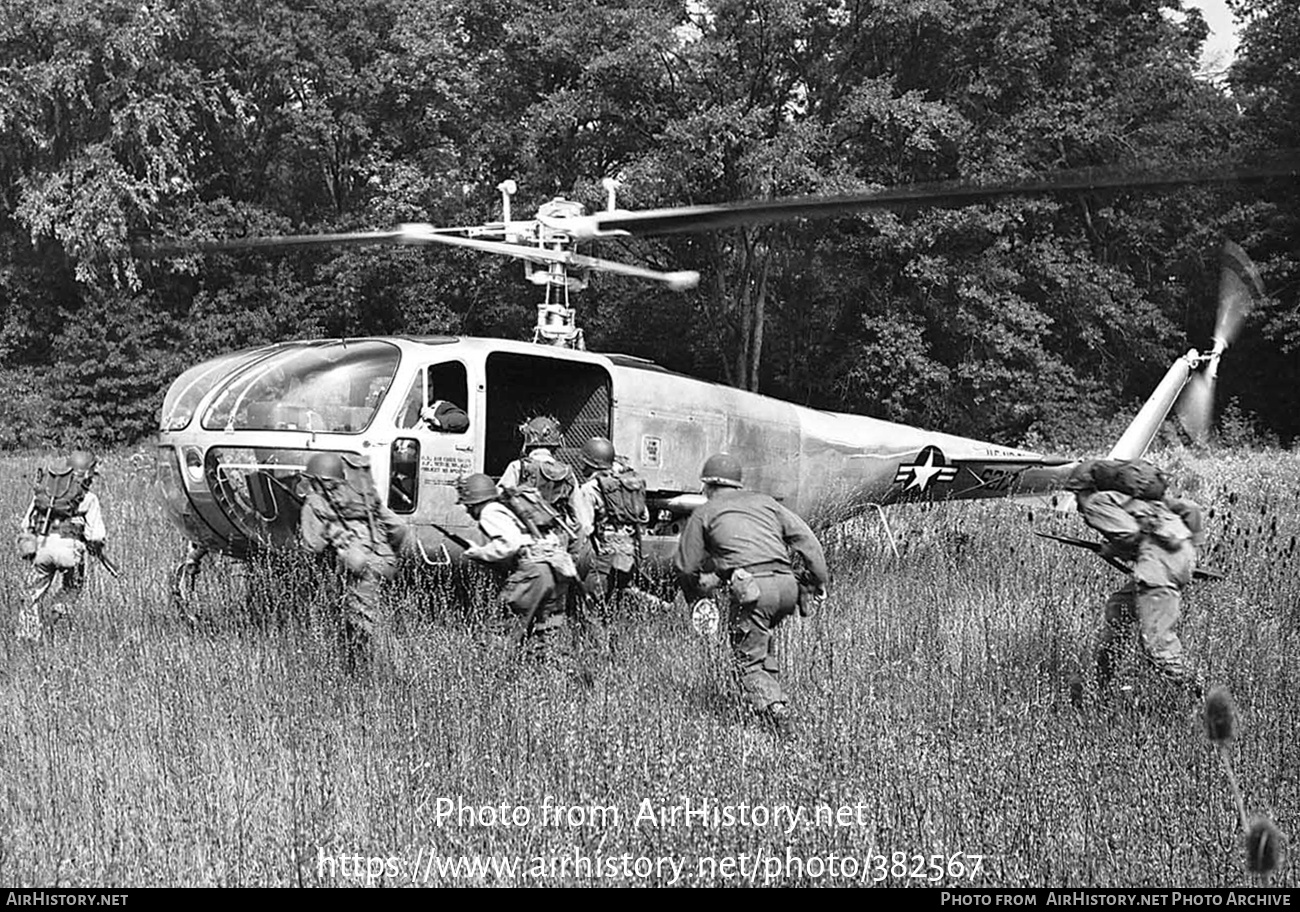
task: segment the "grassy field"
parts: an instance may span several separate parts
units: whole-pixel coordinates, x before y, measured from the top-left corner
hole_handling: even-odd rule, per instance
[[[1133,656],[1123,664],[1125,698],[1111,711],[1072,708],[1065,682],[1085,661],[1100,605],[1123,578],[1088,554],[1033,537],[1033,528],[1080,535],[1080,520],[1012,501],[888,511],[901,555],[890,552],[877,516],[826,536],[835,589],[822,615],[785,624],[779,644],[800,724],[793,742],[777,743],[740,713],[722,643],[696,637],[683,614],[630,603],[608,625],[608,650],[587,654],[591,682],[550,668],[521,667],[484,635],[490,601],[483,580],[468,605],[429,585],[392,590],[401,668],[390,681],[353,681],[340,671],[329,599],[309,570],[279,574],[248,601],[248,575],[234,563],[213,562],[199,587],[194,627],[168,609],[165,577],[182,552],[180,535],[162,522],[147,475],[111,459],[98,483],[122,580],[94,572],[72,622],[33,655],[12,638],[25,568],[13,555],[0,560],[0,785],[0,885],[672,884],[781,883],[998,886],[1257,886],[1243,866],[1241,826],[1226,777],[1192,703],[1150,676]],[[1229,686],[1241,710],[1230,753],[1250,811],[1269,814],[1286,833],[1300,821],[1300,660],[1300,460],[1290,454],[1196,457],[1180,452],[1161,456],[1213,512],[1205,561],[1230,577],[1194,588],[1184,605],[1183,641],[1208,681]],[[0,515],[15,520],[25,506],[31,458],[0,461]],[[1283,865],[1272,883],[1296,886],[1294,870]]]

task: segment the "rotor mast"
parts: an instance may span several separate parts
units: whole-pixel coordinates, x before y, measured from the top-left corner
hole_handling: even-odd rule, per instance
[[[533,336],[533,343],[585,350],[584,332],[576,325],[575,312],[569,301],[570,290],[580,290],[586,287],[585,271],[571,273],[565,260],[557,257],[543,262],[524,259],[525,276],[530,282],[544,287],[543,299],[538,304]],[[560,254],[566,253],[572,245],[572,235],[547,224],[548,219],[581,217],[584,213],[580,204],[558,197],[541,207],[537,214],[535,242],[537,248]],[[516,243],[527,238],[527,234],[511,227],[511,197],[518,190],[515,180],[505,180],[497,188],[502,194],[503,220],[508,241]]]

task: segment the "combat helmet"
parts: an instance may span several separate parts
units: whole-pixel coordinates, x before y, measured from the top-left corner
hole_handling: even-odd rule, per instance
[[[460,478],[457,484],[458,503],[467,506],[482,504],[496,499],[498,495],[498,489],[492,478],[485,474],[477,473]]]
[[[519,428],[523,438],[523,449],[525,453],[534,448],[543,447],[558,447],[563,443],[562,432],[559,424],[555,419],[545,416],[538,416],[528,421]]]
[[[740,461],[729,453],[719,453],[711,456],[706,461],[701,471],[700,479],[702,483],[710,485],[739,488],[743,487],[742,480],[742,467]]]
[[[583,465],[592,470],[603,470],[612,468],[615,456],[615,448],[610,440],[602,436],[592,436],[582,446],[580,458]]]
[[[345,477],[343,460],[337,453],[322,452],[313,454],[307,461],[304,474],[320,478],[330,478],[342,481]]]

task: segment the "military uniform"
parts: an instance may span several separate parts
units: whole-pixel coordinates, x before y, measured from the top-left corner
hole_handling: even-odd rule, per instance
[[[756,712],[779,717],[786,713],[787,697],[778,680],[779,669],[774,650],[774,631],[798,606],[802,587],[791,563],[791,550],[803,560],[809,584],[823,591],[829,577],[822,547],[805,522],[769,496],[741,489],[739,464],[724,463],[724,475],[712,474],[719,456],[708,461],[702,474],[709,500],[692,514],[679,539],[674,561],[681,586],[689,600],[708,595],[712,581],[707,568],[728,586],[730,642],[742,689]]]
[[[448,400],[438,400],[421,410],[421,417],[433,430],[450,433],[461,433],[467,430],[469,426],[469,420],[465,410]]]
[[[388,620],[380,604],[381,584],[397,575],[397,555],[405,536],[405,524],[383,504],[375,489],[367,460],[361,457],[341,457],[335,454],[315,454],[308,462],[303,506],[300,516],[300,535],[305,546],[314,553],[332,552],[344,577],[343,616],[346,657],[351,670],[361,670],[378,658],[386,661],[389,644]]]
[[[1199,697],[1204,689],[1199,677],[1189,668],[1177,630],[1181,617],[1181,594],[1194,575],[1198,547],[1203,543],[1200,508],[1194,502],[1167,497],[1162,476],[1141,489],[1127,486],[1127,490],[1080,488],[1076,485],[1078,508],[1085,522],[1108,540],[1103,553],[1132,563],[1132,578],[1107,599],[1102,623],[1096,634],[1096,674],[1099,691],[1108,692],[1120,652],[1137,626],[1144,656],[1160,674]],[[1115,461],[1096,461],[1102,472]]]
[[[578,479],[571,466],[556,459],[551,449],[563,445],[562,430],[558,422],[547,416],[537,416],[520,426],[519,431],[523,439],[521,458],[508,463],[499,481],[502,490],[526,486],[534,487],[558,514],[567,527],[567,547],[581,579],[590,572],[592,554],[589,540],[594,520],[578,495]],[[575,601],[582,593],[582,589],[573,589]]]
[[[580,502],[578,495],[578,480],[572,468],[556,459],[548,448],[538,447],[530,450],[527,455],[510,462],[504,470],[498,484],[501,489],[517,487],[523,484],[529,484],[540,489],[542,485],[538,483],[539,476],[543,476],[553,484],[570,488],[569,492],[554,505],[566,521],[573,522],[580,529],[590,530],[593,520],[587,506]]]
[[[82,592],[86,575],[86,557],[88,550],[102,548],[107,538],[100,501],[94,493],[88,491],[83,494],[75,516],[51,521],[48,534],[41,535],[45,520],[39,513],[35,500],[31,502],[22,522],[22,529],[27,536],[34,536],[35,551],[31,555],[32,569],[27,586],[27,597],[20,611],[17,634],[20,639],[32,642],[40,640],[43,630],[48,630],[58,618],[68,613]],[[53,588],[56,577],[60,578],[60,587],[51,603],[49,614],[42,611],[43,600]]]
[[[594,597],[604,599],[633,584],[640,564],[642,532],[649,518],[644,496],[644,483],[634,471],[614,458],[612,445],[606,438],[594,437],[583,446],[583,467],[592,473],[578,488],[579,517],[590,517],[588,528],[593,552],[590,571],[583,577],[586,590]]]
[[[496,486],[487,475],[470,475],[460,482],[460,501],[477,521],[485,539],[483,544],[470,547],[463,552],[467,558],[509,569],[510,573],[501,592],[502,600],[514,616],[516,639],[534,656],[543,658],[562,650],[562,639],[566,626],[566,600],[570,583],[578,575],[560,532],[540,532],[534,535],[511,509],[496,500]]]

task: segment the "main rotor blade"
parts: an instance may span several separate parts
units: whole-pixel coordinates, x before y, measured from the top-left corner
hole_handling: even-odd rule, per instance
[[[145,259],[201,253],[311,246],[363,245],[389,243],[423,243],[432,241],[431,235],[447,236],[466,235],[499,231],[501,226],[497,224],[469,227],[439,228],[424,224],[414,226],[404,225],[394,230],[347,233],[294,235],[214,239],[210,240],[178,240],[163,242],[142,242],[132,246],[132,255]],[[413,237],[410,229],[416,229]]]
[[[1213,162],[1152,169],[1114,168],[1087,168],[1060,171],[1034,179],[983,184],[960,181],[921,183],[905,187],[828,196],[808,196],[626,212],[604,212],[560,221],[578,239],[617,233],[658,234],[708,230],[743,225],[765,224],[783,220],[824,218],[873,209],[886,209],[918,204],[930,206],[957,206],[1005,196],[1116,188],[1154,188],[1192,184],[1249,181],[1300,175],[1300,150],[1288,150],[1248,163]]]
[[[371,231],[352,233],[231,238],[208,240],[153,242],[140,243],[132,245],[132,253],[137,257],[146,259],[173,256],[182,256],[187,254],[319,245],[355,245],[391,242],[401,239],[401,231]]]

